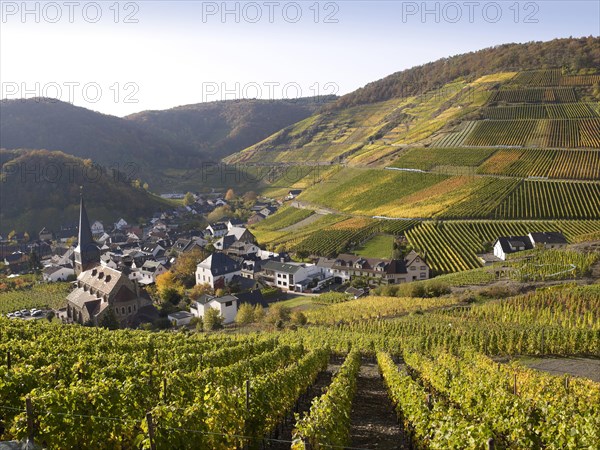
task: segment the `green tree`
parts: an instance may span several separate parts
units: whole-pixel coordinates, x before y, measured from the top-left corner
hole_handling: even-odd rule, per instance
[[[286,322],[290,320],[290,316],[291,312],[290,308],[287,307],[278,303],[273,303],[268,309],[266,316],[266,320],[268,323],[275,324],[280,321],[282,322]]]
[[[258,304],[254,306],[254,322],[261,322],[265,317],[265,311],[262,305]]]
[[[236,323],[242,325],[246,325],[254,322],[254,308],[250,304],[246,303],[242,303],[239,308],[235,319]]]
[[[119,328],[119,323],[114,312],[111,308],[108,308],[106,312],[103,316],[101,321],[99,325],[104,328],[106,328],[110,330],[115,330]]]
[[[293,311],[291,315],[291,320],[294,324],[301,325],[306,325],[307,322],[307,318],[305,314],[301,311]]]
[[[206,331],[212,331],[217,330],[222,328],[224,319],[220,314],[218,310],[214,308],[209,308],[205,310],[203,318],[203,329]]]

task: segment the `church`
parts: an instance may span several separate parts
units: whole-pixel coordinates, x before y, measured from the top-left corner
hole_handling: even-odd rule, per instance
[[[81,324],[90,323],[96,325],[101,324],[107,313],[112,312],[121,326],[126,326],[133,322],[134,318],[143,307],[151,304],[150,300],[141,293],[138,283],[130,280],[128,276],[119,271],[101,264],[100,251],[93,238],[83,199],[83,196],[80,201],[80,210],[78,244],[74,251],[74,265],[77,278],[74,290],[67,296],[67,321]]]

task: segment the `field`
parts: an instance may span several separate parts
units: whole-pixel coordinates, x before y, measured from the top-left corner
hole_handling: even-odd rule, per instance
[[[494,153],[497,149],[463,148],[411,148],[404,152],[392,165],[392,167],[418,169],[427,171],[433,169],[437,166],[452,166],[477,167]]]
[[[366,257],[390,259],[392,257],[393,249],[394,237],[389,235],[376,235],[354,250],[355,254]]]
[[[547,181],[524,181],[494,210],[493,217],[500,218],[551,219],[600,219],[600,183],[590,183]]]

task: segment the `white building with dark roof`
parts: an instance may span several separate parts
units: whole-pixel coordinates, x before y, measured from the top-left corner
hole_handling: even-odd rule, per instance
[[[197,265],[196,274],[196,284],[198,285],[207,283],[214,289],[223,287],[230,282],[234,275],[241,275],[241,265],[239,261],[223,253],[216,252]]]

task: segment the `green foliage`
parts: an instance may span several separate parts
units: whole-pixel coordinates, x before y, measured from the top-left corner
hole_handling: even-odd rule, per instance
[[[66,305],[66,297],[72,288],[72,284],[65,282],[59,282],[55,283],[44,283],[36,284],[20,289],[16,289],[0,292],[0,314],[11,312],[22,309],[45,308],[60,309]]]
[[[312,302],[320,304],[333,304],[345,302],[350,300],[352,298],[349,294],[334,292],[327,292],[312,298]]]
[[[286,306],[282,305],[278,303],[274,303],[269,306],[267,311],[265,319],[267,323],[273,324],[277,324],[279,322],[288,322],[290,319],[291,309]]]
[[[206,331],[214,331],[223,328],[223,322],[224,318],[220,314],[218,310],[214,308],[206,308],[203,318],[203,329]]]
[[[254,307],[247,303],[242,303],[239,307],[235,320],[238,324],[242,325],[246,325],[254,322],[255,320],[254,311]]]

